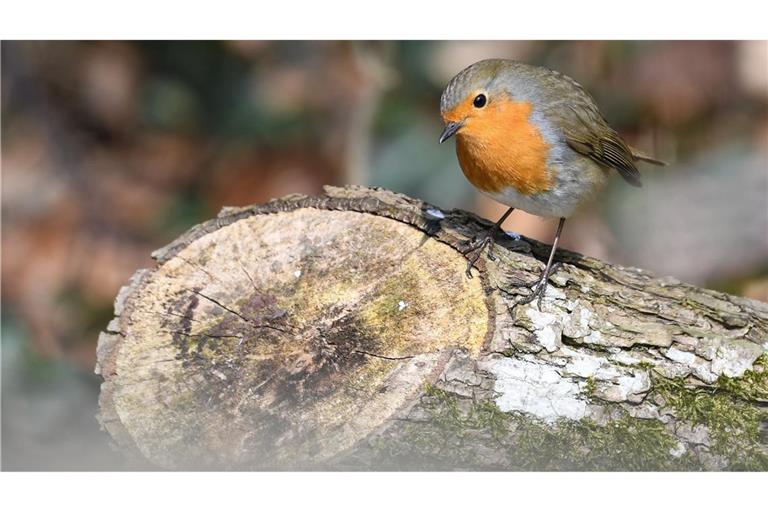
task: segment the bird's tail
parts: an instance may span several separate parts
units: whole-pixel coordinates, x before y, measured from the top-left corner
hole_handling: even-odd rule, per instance
[[[656,165],[663,166],[669,165],[665,162],[657,159],[650,156],[638,149],[630,146],[631,153],[633,158],[637,161],[637,160],[642,161]]]

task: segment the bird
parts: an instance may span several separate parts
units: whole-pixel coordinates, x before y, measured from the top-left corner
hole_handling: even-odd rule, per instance
[[[558,267],[553,262],[566,219],[601,190],[612,172],[617,172],[630,186],[641,187],[641,177],[636,164],[641,161],[656,165],[666,164],[629,145],[608,123],[600,112],[593,97],[574,79],[555,70],[508,59],[485,59],[468,66],[453,77],[441,93],[440,114],[444,124],[439,144],[454,136],[457,159],[464,175],[476,189],[509,208],[483,238],[472,241],[464,252],[468,260],[466,275],[472,279],[472,269],[486,246],[491,260],[495,237],[505,219],[517,208],[541,217],[560,218],[546,265],[539,278],[531,284],[533,292],[515,304],[525,304],[537,299],[539,309],[551,274]]]

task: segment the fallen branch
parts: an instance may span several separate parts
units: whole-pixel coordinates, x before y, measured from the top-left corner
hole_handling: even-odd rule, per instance
[[[490,224],[464,211],[445,211],[387,190],[331,187],[320,197],[292,196],[254,207],[225,209],[218,218],[197,226],[155,254],[157,268],[138,271],[116,300],[115,318],[99,339],[97,372],[104,377],[100,399],[102,424],[125,452],[163,468],[532,469],[768,469],[766,438],[768,391],[768,308],[766,304],[657,277],[638,269],[617,267],[567,251],[557,252],[563,265],[552,278],[541,311],[533,304],[509,308],[530,289],[509,284],[536,279],[549,247],[525,238],[500,241],[494,262],[481,257],[478,278],[466,279],[461,248]]]

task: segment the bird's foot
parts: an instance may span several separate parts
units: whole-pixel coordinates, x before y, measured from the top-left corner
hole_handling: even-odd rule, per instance
[[[509,308],[511,312],[516,306],[528,304],[536,300],[538,309],[541,310],[542,306],[542,300],[548,285],[549,278],[562,266],[562,262],[556,262],[548,269],[545,268],[540,277],[536,280],[527,282],[523,281],[514,282],[511,286],[518,288],[529,288],[533,287],[531,294],[523,297],[514,302]],[[512,292],[502,289],[503,292],[512,295]]]
[[[491,229],[486,236],[478,240],[476,239],[469,243],[467,249],[460,251],[465,256],[469,255],[466,271],[467,277],[471,279],[473,277],[471,272],[472,268],[478,260],[484,248],[488,245],[488,259],[495,261],[495,256],[493,256],[493,249],[495,242],[495,230]]]

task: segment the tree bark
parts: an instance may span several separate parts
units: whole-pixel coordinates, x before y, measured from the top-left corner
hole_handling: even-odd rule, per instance
[[[523,237],[506,237],[497,243],[492,261],[483,254],[471,280],[465,274],[466,260],[460,251],[474,237],[483,235],[491,223],[459,210],[444,211],[420,201],[380,189],[330,187],[319,197],[291,196],[256,206],[224,209],[216,219],[197,226],[154,254],[158,266],[137,272],[115,301],[115,318],[99,339],[97,372],[103,376],[99,420],[124,452],[162,468],[257,469],[571,469],[637,470],[672,469],[768,469],[768,355],[768,305],[650,275],[641,269],[617,267],[567,251],[557,251],[563,265],[552,277],[540,311],[535,302],[517,307],[514,302],[532,291],[522,282],[536,280],[550,247]]]

